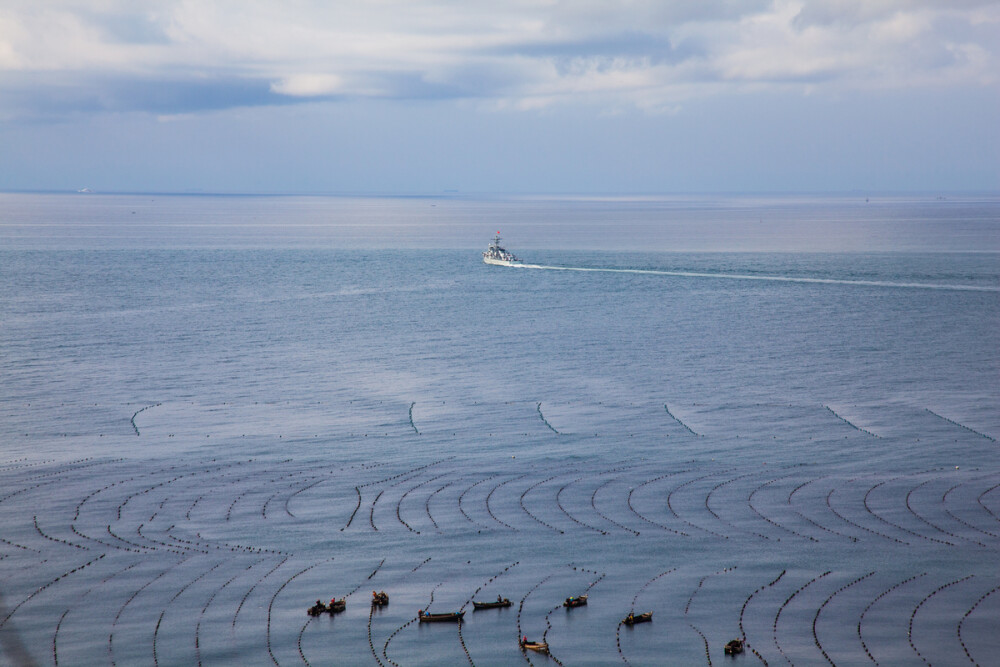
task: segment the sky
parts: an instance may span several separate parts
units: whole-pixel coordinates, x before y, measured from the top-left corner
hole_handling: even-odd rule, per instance
[[[1000,191],[1000,0],[282,0],[0,0],[0,190],[151,192],[431,194],[452,193],[901,192]]]

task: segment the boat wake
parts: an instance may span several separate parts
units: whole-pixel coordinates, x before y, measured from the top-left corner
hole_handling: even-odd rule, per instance
[[[800,277],[773,275],[761,275],[642,269],[578,267],[529,264],[510,264],[514,268],[560,271],[619,273],[697,278],[765,281],[799,283],[846,285],[960,291],[991,292],[1000,292],[1000,287],[976,285],[960,285],[941,283],[898,282],[888,281]]]

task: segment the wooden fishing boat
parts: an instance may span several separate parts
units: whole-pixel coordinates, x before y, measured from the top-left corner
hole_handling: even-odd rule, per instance
[[[510,607],[512,603],[508,598],[499,599],[497,601],[489,602],[481,602],[473,601],[474,610],[501,608]]]
[[[653,611],[648,612],[637,615],[631,613],[622,620],[623,624],[631,626],[631,625],[649,622],[652,620]]]
[[[420,623],[441,622],[461,622],[465,612],[433,613],[435,614],[426,613],[422,610],[418,610],[418,618]]]
[[[588,595],[583,595],[581,596],[574,596],[566,598],[564,602],[563,606],[569,608],[587,605]]]
[[[333,598],[328,606],[319,600],[311,607],[306,611],[309,615],[314,617],[324,613],[329,613],[331,614],[343,612],[346,608],[346,597],[339,600]]]
[[[733,639],[726,643],[724,650],[725,655],[734,655],[743,653],[744,649],[744,642],[740,639]]]
[[[389,601],[389,596],[383,591],[376,593],[374,590],[372,593],[372,606],[384,606],[388,605]]]
[[[519,643],[521,648],[534,651],[540,653],[547,654],[549,653],[548,644],[544,642],[537,642],[521,640]]]

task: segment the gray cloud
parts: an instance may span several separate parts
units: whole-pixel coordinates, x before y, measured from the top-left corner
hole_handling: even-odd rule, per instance
[[[634,59],[643,59],[652,64],[675,64],[688,59],[708,56],[706,45],[700,40],[686,39],[676,46],[668,35],[635,30],[628,30],[618,33],[606,34],[561,41],[540,41],[494,47],[482,53],[497,56],[510,55],[541,59],[568,60],[581,58]]]
[[[10,117],[32,111],[29,119],[45,121],[73,114],[106,112],[120,113],[141,111],[159,115],[173,115],[239,107],[290,104],[293,99],[270,92],[268,81],[219,76],[195,79],[186,77],[155,78],[102,74],[70,77],[63,73],[0,75],[0,88],[5,92],[0,104],[0,112]]]

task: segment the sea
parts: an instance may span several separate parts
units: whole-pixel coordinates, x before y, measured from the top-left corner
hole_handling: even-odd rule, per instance
[[[998,664],[1000,626],[1000,196],[922,194],[611,196],[284,196],[6,193],[0,204],[0,665],[917,665]],[[495,236],[524,262],[512,267],[484,265],[481,253]],[[343,613],[309,616],[308,607],[346,598]],[[421,623],[423,613],[461,615],[461,622]],[[521,649],[521,638],[548,645],[548,654]],[[499,600],[511,606],[476,611],[472,602]],[[652,622],[627,626],[625,616],[647,612]],[[388,593],[389,605],[371,606],[372,591]],[[724,645],[742,639],[743,654],[726,655]]]

